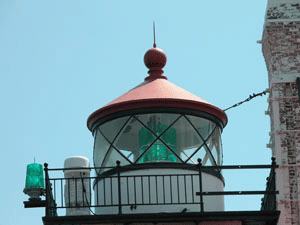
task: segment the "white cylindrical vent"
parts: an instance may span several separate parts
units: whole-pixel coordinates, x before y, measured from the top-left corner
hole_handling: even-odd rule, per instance
[[[64,195],[66,210],[66,216],[77,215],[89,215],[90,211],[89,207],[91,202],[91,191],[89,161],[87,157],[81,156],[72,156],[74,157],[67,158],[64,163],[64,176],[65,178]]]

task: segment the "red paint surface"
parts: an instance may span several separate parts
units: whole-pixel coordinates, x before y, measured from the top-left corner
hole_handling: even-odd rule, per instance
[[[171,107],[189,109],[205,112],[211,114],[219,119],[223,122],[224,126],[227,124],[227,117],[224,111],[198,97],[187,91],[177,86],[165,79],[156,78],[158,79],[150,80],[146,81],[111,102],[103,107],[94,112],[88,119],[87,123],[90,130],[95,122],[100,119],[108,115],[122,111],[137,109],[159,107]]]

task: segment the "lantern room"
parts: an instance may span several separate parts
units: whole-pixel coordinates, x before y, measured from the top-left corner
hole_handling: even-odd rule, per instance
[[[167,163],[196,164],[198,158],[201,158],[203,165],[222,165],[222,152],[221,133],[223,128],[227,122],[226,114],[220,109],[168,81],[167,77],[163,76],[163,68],[166,63],[166,54],[160,49],[155,47],[147,51],[144,57],[145,64],[149,69],[149,76],[145,78],[144,82],[92,114],[88,120],[88,127],[93,133],[95,139],[94,148],[94,165],[97,167],[104,167],[115,166],[116,159],[121,161],[121,165],[127,165],[149,163]]]
[[[88,128],[92,131],[94,138],[94,164],[96,168],[97,178],[94,184],[95,198],[97,205],[109,204],[113,207],[96,208],[96,214],[112,214],[117,213],[115,205],[117,200],[106,196],[114,196],[118,193],[127,193],[127,199],[118,199],[118,201],[127,203],[129,207],[124,209],[124,213],[161,212],[199,211],[198,206],[191,204],[187,204],[187,198],[181,190],[187,191],[187,187],[191,188],[190,195],[192,199],[197,199],[195,190],[199,190],[199,182],[203,182],[205,190],[224,191],[224,180],[220,170],[201,172],[203,179],[199,180],[197,168],[190,165],[198,164],[198,159],[202,159],[202,165],[218,166],[222,164],[222,153],[221,132],[227,122],[226,114],[222,110],[168,81],[167,77],[163,75],[163,69],[167,60],[166,53],[155,46],[145,53],[144,62],[149,71],[145,81],[92,114],[88,119]],[[203,201],[206,211],[224,211],[224,196],[206,196]],[[121,174],[122,186],[119,190],[113,180],[117,173]],[[130,183],[134,184],[134,193],[130,194]],[[117,161],[121,167],[119,171],[114,170]],[[153,202],[165,202],[160,206],[153,206]],[[168,174],[168,177],[158,177],[160,173]],[[186,204],[181,204],[180,199],[186,199]],[[174,177],[178,177],[176,183]],[[130,181],[133,176],[134,180]],[[176,204],[168,205],[175,202]]]

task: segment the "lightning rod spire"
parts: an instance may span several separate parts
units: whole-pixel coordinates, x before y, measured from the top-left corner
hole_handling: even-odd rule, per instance
[[[154,41],[153,48],[156,48],[156,40],[155,37],[156,39],[155,34],[155,23],[153,20],[153,31]]]

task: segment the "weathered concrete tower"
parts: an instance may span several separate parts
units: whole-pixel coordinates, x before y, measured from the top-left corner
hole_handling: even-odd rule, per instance
[[[280,192],[277,198],[277,206],[281,213],[279,221],[280,225],[300,224],[300,148],[300,119],[299,86],[296,81],[300,74],[300,0],[268,0],[268,3],[262,42],[263,52],[268,70],[269,86],[270,93],[269,98],[269,107],[266,113],[270,115],[271,123],[270,142],[268,146],[272,149],[272,153],[276,158],[279,168],[277,172],[277,188]]]

